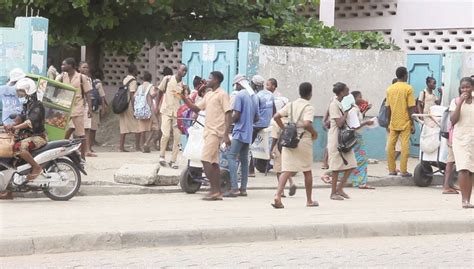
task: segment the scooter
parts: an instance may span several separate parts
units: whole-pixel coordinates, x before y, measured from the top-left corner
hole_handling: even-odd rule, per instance
[[[43,171],[37,178],[32,181],[27,181],[27,176],[31,169],[29,164],[20,159],[14,158],[0,158],[0,191],[6,191],[23,193],[26,192],[42,192],[49,198],[56,201],[67,201],[76,195],[79,190],[81,183],[81,173],[87,175],[84,169],[84,165],[79,152],[82,141],[78,139],[73,140],[62,140],[50,142],[46,145],[31,153],[36,162],[43,167]]]

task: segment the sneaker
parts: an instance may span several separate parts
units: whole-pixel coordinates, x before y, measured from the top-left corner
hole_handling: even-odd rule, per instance
[[[160,157],[160,158],[159,162],[161,166],[166,166],[167,163],[166,162],[164,157]]]
[[[178,169],[179,167],[176,162],[170,162],[169,165],[172,169]]]

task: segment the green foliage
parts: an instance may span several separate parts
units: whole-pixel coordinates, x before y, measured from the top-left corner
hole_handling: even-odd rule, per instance
[[[34,16],[39,11],[40,16],[46,17],[50,20],[49,42],[51,46],[66,45],[70,46],[95,44],[102,48],[133,57],[138,54],[145,40],[151,43],[162,42],[169,44],[175,40],[198,39],[235,39],[239,31],[254,31],[262,34],[262,43],[272,45],[305,46],[327,48],[352,48],[391,49],[396,48],[391,44],[384,43],[382,38],[379,34],[355,32],[344,33],[336,29],[323,26],[319,21],[296,16],[296,6],[302,4],[318,4],[319,0],[221,0],[217,1],[205,0],[46,0],[1,0],[0,5],[0,26],[12,26],[15,16],[25,16],[25,6],[34,9]]]

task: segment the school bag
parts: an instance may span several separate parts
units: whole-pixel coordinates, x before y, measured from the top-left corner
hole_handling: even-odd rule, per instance
[[[149,93],[150,89],[154,86],[151,84],[145,89],[143,85],[139,86],[139,87],[135,96],[134,101],[134,115],[136,119],[143,120],[150,119],[152,114],[151,108],[147,101],[147,97]]]
[[[348,127],[347,122],[346,122],[342,128],[339,128],[338,141],[338,150],[342,158],[345,165],[349,164],[348,163],[346,159],[344,158],[343,153],[345,153],[350,152],[357,142],[357,139],[355,134],[355,130]],[[342,114],[343,114],[343,110],[340,110]]]
[[[116,114],[120,114],[127,110],[129,106],[130,99],[129,90],[129,86],[131,82],[136,81],[136,79],[132,78],[134,79],[129,80],[126,84],[120,87],[119,88],[112,101],[112,111]]]
[[[382,128],[387,128],[389,124],[388,113],[388,109],[386,106],[386,99],[384,99],[380,108],[379,113],[377,118],[378,120],[379,126],[384,127]]]
[[[452,127],[452,126],[450,118],[450,112],[448,107],[443,113],[443,114],[441,122],[440,133],[441,137],[448,139],[449,139],[449,136],[450,130]]]
[[[100,80],[96,79],[97,80],[93,80],[92,85],[91,97],[92,105],[92,111],[96,112],[97,110],[98,112],[101,102],[100,103],[101,98],[98,89],[97,85],[100,83]]]
[[[292,110],[293,103],[290,103],[290,108],[289,121],[285,127],[282,131],[279,142],[281,147],[292,148],[297,148],[298,144],[304,133],[303,131],[300,135],[298,135],[296,123],[300,120],[304,110],[308,105],[305,105],[301,111],[296,121],[294,121],[293,116],[293,108]]]
[[[196,115],[195,114],[189,107],[188,105],[184,104],[182,104],[179,108],[177,112],[177,126],[183,135],[188,135],[188,130],[191,126]],[[190,98],[193,103],[195,103],[195,101],[198,95],[197,91],[192,94]]]

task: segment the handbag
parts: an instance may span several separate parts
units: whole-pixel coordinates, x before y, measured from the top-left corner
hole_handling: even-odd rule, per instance
[[[338,150],[343,160],[345,166],[346,165],[348,164],[347,160],[344,158],[343,153],[345,153],[350,152],[357,142],[357,138],[355,134],[355,130],[350,128],[346,122],[343,127],[339,128],[338,141]],[[341,110],[340,110],[343,115],[345,113]]]
[[[300,120],[304,111],[304,109],[309,105],[305,105],[301,111],[296,121],[293,120],[293,108],[292,110],[293,103],[290,103],[290,117],[289,121],[283,130],[280,137],[279,143],[279,147],[293,148],[297,148],[298,144],[304,133],[304,131],[299,135],[298,135],[296,123]]]

